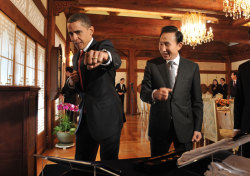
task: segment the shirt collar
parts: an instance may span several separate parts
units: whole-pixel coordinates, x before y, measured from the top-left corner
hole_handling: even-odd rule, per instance
[[[175,65],[179,65],[180,59],[180,55],[178,54],[176,58],[172,60],[167,60],[167,64],[169,61],[173,61]]]
[[[92,43],[93,41],[93,36],[92,38],[85,48],[84,47],[83,51],[86,52]]]

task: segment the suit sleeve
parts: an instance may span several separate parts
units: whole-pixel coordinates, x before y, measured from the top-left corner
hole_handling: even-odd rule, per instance
[[[239,66],[238,72],[238,76],[236,84],[236,96],[234,102],[234,129],[241,129],[241,117],[242,109],[243,105],[241,104],[243,101],[242,86],[241,69]]]
[[[192,109],[194,121],[194,131],[201,131],[202,124],[203,118],[203,106],[202,95],[200,83],[200,74],[198,65],[197,64],[195,71],[192,86],[191,95],[192,105]]]
[[[115,88],[118,93],[119,91],[119,84],[116,84]]]
[[[122,92],[126,93],[127,91],[125,84],[124,85],[124,91]]]
[[[152,87],[152,74],[149,62],[147,62],[147,64],[145,68],[144,75],[144,77],[142,81],[141,88],[140,96],[141,100],[147,103],[152,104],[154,102],[152,98],[152,90],[153,92]]]
[[[119,55],[116,51],[113,45],[110,41],[106,40],[105,40],[101,42],[100,41],[99,48],[98,46],[99,50],[105,49],[110,52],[110,53],[112,57],[112,61],[109,66],[102,66],[103,69],[117,69],[119,68],[121,64],[121,60]]]

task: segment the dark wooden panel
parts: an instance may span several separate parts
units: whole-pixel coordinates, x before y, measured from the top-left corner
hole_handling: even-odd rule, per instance
[[[14,87],[0,86],[0,100],[1,104],[0,111],[1,116],[0,121],[0,128],[2,132],[0,135],[0,171],[1,175],[8,176],[34,176],[36,173],[36,162],[33,156],[36,152],[36,125],[37,119],[38,97],[38,92],[39,88],[31,87]]]

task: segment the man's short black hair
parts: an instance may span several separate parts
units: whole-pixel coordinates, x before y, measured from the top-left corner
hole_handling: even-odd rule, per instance
[[[179,43],[183,41],[183,35],[181,31],[180,32],[176,26],[166,26],[162,28],[160,36],[160,38],[162,34],[165,33],[175,33],[176,37],[177,44],[178,43]]]
[[[124,78],[121,78],[120,81],[125,80]]]
[[[81,13],[77,13],[72,15],[68,18],[67,23],[72,23],[77,21],[81,22],[83,26],[90,27],[91,25],[91,21],[87,15]]]
[[[73,72],[73,68],[71,67],[66,67],[66,72],[70,72],[71,74]]]
[[[221,78],[221,81],[222,79],[225,83],[225,78]]]
[[[234,71],[231,73],[234,74],[237,78],[237,73],[238,72]]]

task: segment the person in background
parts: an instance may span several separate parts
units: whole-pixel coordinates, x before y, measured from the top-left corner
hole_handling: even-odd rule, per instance
[[[220,81],[221,82],[220,87],[220,93],[223,94],[223,99],[227,99],[228,91],[228,86],[225,82],[225,78],[221,78]]]
[[[232,72],[231,74],[231,78],[232,80],[230,82],[230,94],[231,98],[235,98],[236,96],[236,90],[237,76],[237,72]]]
[[[250,60],[240,65],[238,71],[238,76],[236,86],[236,95],[234,103],[234,129],[239,129],[241,133],[250,133],[250,83]],[[250,143],[245,143],[247,144],[242,145],[242,155],[245,157],[250,158]],[[250,39],[250,28],[248,34],[249,38]],[[250,44],[250,40],[249,41]]]
[[[125,94],[127,90],[125,84],[124,85],[125,80],[126,79],[122,78],[120,79],[120,83],[117,84],[116,87],[115,87],[118,94],[121,100],[122,104],[123,108],[124,106],[124,94]]]
[[[202,136],[201,131],[203,116],[203,105],[200,81],[200,73],[198,64],[183,58],[179,55],[179,51],[182,47],[183,35],[176,26],[166,26],[162,28],[159,41],[159,50],[162,56],[148,61],[147,62],[141,87],[140,97],[142,101],[152,104],[151,105],[149,120],[149,128],[148,133],[150,140],[151,156],[153,157],[167,153],[172,142],[173,142],[176,151],[185,151],[192,150],[193,146],[193,142],[199,142]]]
[[[72,89],[76,89],[80,95],[82,100],[79,105],[80,113],[78,127],[76,131],[76,148],[75,159],[85,161],[94,161],[99,147],[100,145],[100,154],[101,160],[117,160],[118,158],[121,130],[123,125],[122,114],[122,108],[120,100],[115,89],[115,82],[116,70],[121,66],[121,60],[112,43],[109,40],[97,41],[92,37],[94,29],[88,16],[80,12],[69,17],[67,21],[67,29],[70,39],[74,44],[78,51],[73,57],[73,72],[70,76],[69,85]]]
[[[213,82],[212,87],[211,86],[213,97],[217,96],[215,95],[219,93],[220,93],[220,87],[216,78],[215,80],[214,78]]]
[[[73,68],[71,67],[66,67],[66,80],[64,86],[61,91],[61,94],[64,98],[64,103],[68,103],[76,105],[77,93],[78,92],[74,89],[72,89],[68,86],[69,78],[70,74],[73,73]],[[67,111],[66,109],[66,113],[69,117],[71,122],[72,122],[76,121],[74,119],[74,112],[72,111]]]
[[[115,87],[121,101],[122,105],[122,109],[124,110],[124,94],[125,94],[127,90],[125,84],[124,85],[125,80],[126,79],[122,78],[120,79],[120,83],[117,84],[116,87]],[[126,122],[125,112],[123,115],[123,121]]]

